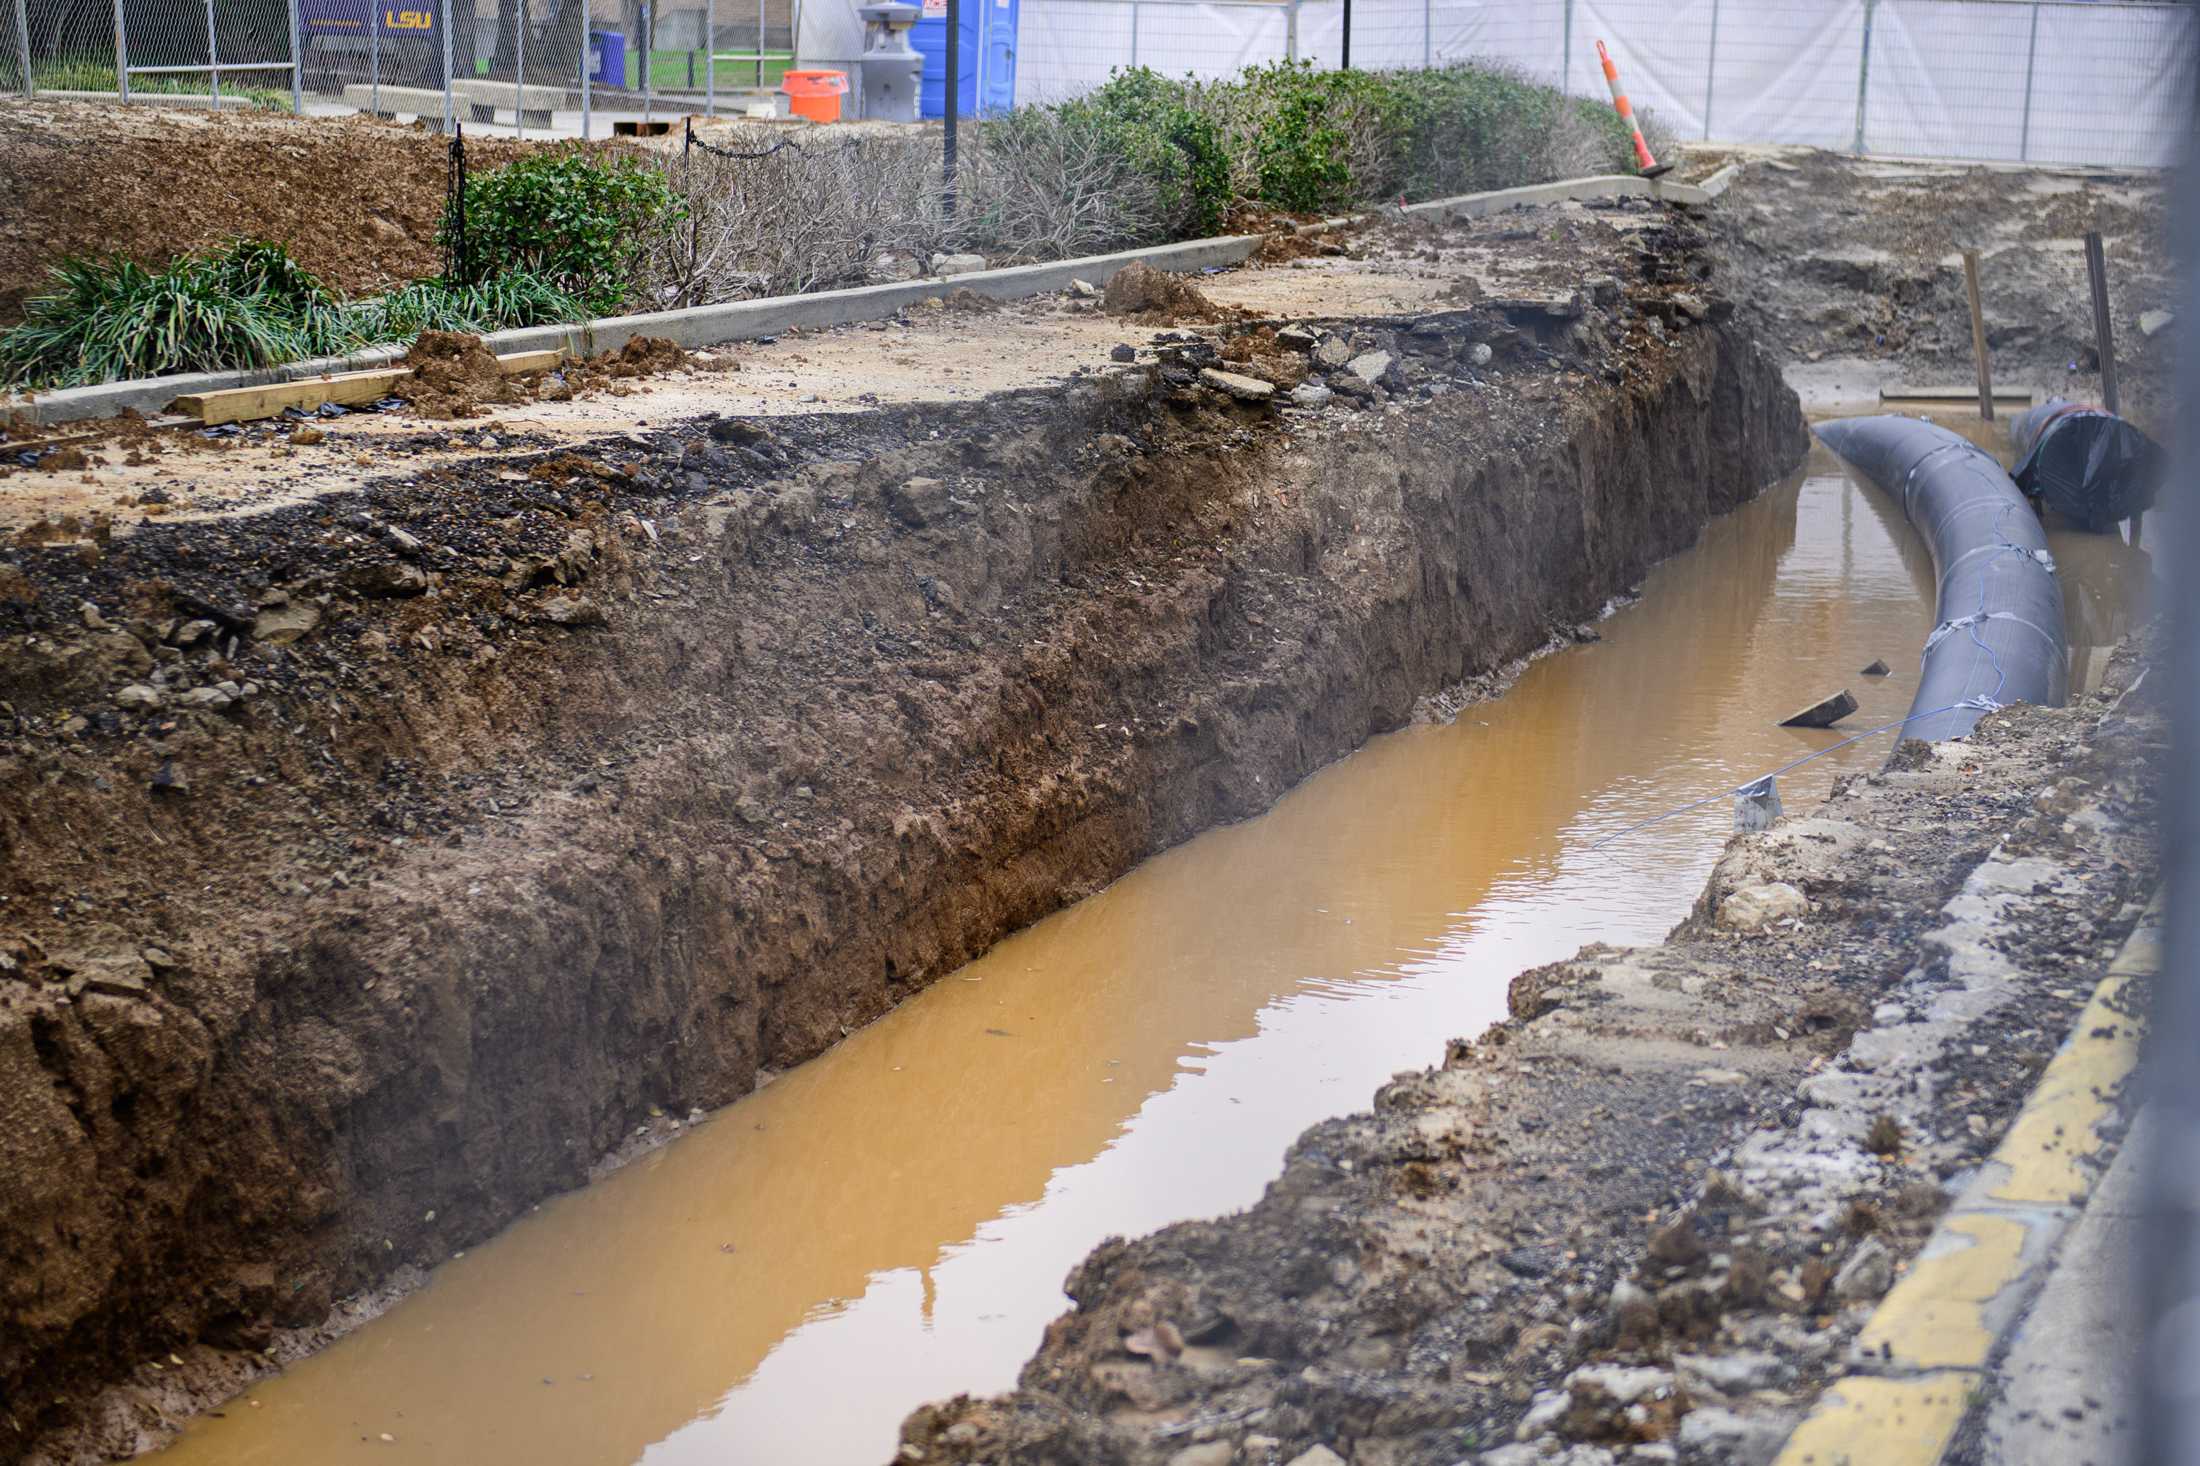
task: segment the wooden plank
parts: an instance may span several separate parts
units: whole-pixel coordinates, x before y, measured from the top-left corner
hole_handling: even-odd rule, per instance
[[[1978,384],[1979,407],[1982,420],[1992,422],[1995,418],[1986,332],[1983,316],[1978,268],[1979,256],[1977,250],[1965,249],[1962,254]]]
[[[298,381],[188,395],[174,399],[173,410],[193,414],[208,426],[277,416],[289,407],[307,411],[326,403],[355,406],[373,402],[388,395],[392,387],[412,374],[409,368],[391,368],[307,378]]]
[[[1885,387],[1879,391],[1881,402],[1976,403],[1979,395],[1976,386],[1926,386],[1922,387]],[[2032,389],[2012,387],[1994,387],[1993,401],[2030,404],[2035,399]]]
[[[503,375],[511,376],[534,372],[553,370],[561,364],[564,358],[562,349],[549,349],[506,354],[496,357],[498,366]]]

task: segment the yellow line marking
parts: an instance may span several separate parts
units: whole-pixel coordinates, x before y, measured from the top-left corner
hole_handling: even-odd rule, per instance
[[[2021,1272],[2026,1226],[2009,1218],[1973,1214],[1948,1217],[1907,1274],[1884,1299],[1857,1339],[1858,1350],[1899,1365],[1923,1368],[1976,1368],[1982,1366],[1995,1341],[1982,1310]],[[1963,1245],[1952,1245],[1952,1239],[1964,1239]]]
[[[1857,1375],[1840,1381],[1826,1391],[1813,1411],[1789,1438],[1774,1466],[1925,1466],[1938,1461],[1964,1417],[1979,1376],[1966,1370],[1901,1381]]]
[[[2161,951],[2160,897],[2157,893],[1993,1155],[2006,1178],[1950,1211],[1906,1276],[1889,1292],[1857,1338],[1857,1351],[1880,1365],[1932,1372],[1901,1379],[1851,1373],[1827,1389],[1787,1442],[1774,1466],[1931,1466],[1939,1461],[1966,1413],[1996,1339],[1985,1310],[2024,1275],[2028,1219],[1998,1213],[1998,1206],[2065,1208],[2084,1204],[2097,1179],[2096,1168],[2083,1163],[2104,1148],[2098,1126],[2112,1114],[2111,1097],[2136,1066],[2141,1025],[2112,1006],[2131,982],[2158,971]],[[2056,1212],[2032,1220],[2053,1227]]]
[[[2009,1168],[2009,1176],[1989,1193],[1992,1200],[2019,1205],[2081,1204],[2094,1182],[2093,1168],[2081,1164],[2104,1148],[2098,1126],[2113,1114],[2112,1095],[2135,1065],[2139,1041],[2139,1023],[2112,1006],[2133,977],[2111,970],[2080,1015],[2075,1030],[2055,1056],[1995,1152],[1994,1161]]]

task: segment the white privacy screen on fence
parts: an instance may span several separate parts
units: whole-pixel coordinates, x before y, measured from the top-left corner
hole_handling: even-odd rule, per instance
[[[2171,164],[2191,108],[2196,64],[2195,21],[2185,4],[2069,0],[1354,0],[1350,60],[1363,69],[1402,69],[1470,60],[1502,63],[1590,98],[1606,95],[1594,43],[1609,44],[1632,100],[1681,138],[1814,145],[1891,154],[2132,166]],[[1295,58],[1328,68],[1343,59],[1341,0],[1022,0],[1017,101],[1057,101],[1101,85],[1113,68],[1145,65],[1168,75],[1224,76],[1248,65]]]

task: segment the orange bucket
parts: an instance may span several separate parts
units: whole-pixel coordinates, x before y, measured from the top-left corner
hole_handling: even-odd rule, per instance
[[[790,70],[785,72],[778,91],[789,98],[789,108],[792,113],[820,123],[836,122],[840,119],[842,108],[841,98],[850,90],[846,72],[835,70]]]

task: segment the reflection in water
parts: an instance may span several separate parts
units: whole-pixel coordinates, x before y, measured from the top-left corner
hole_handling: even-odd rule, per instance
[[[1508,978],[1592,940],[1653,941],[1686,911],[1731,824],[1724,800],[1593,850],[1598,838],[1838,740],[1840,734],[1776,728],[1776,718],[1845,685],[1861,700],[1856,729],[1902,716],[1930,613],[1930,569],[1904,556],[1905,535],[1823,456],[1809,472],[1707,529],[1702,545],[1653,573],[1642,601],[1604,622],[1605,640],[1537,662],[1502,699],[1383,739],[1311,779],[1263,818],[1209,833],[1012,939],[842,1044],[605,1182],[548,1204],[372,1325],[252,1393],[259,1405],[198,1422],[161,1463],[573,1463],[883,1463],[902,1414],[927,1398],[1006,1387],[1062,1300],[1061,1277],[1099,1239],[1250,1204],[1299,1130],[1362,1105],[1381,1080],[1502,1015]],[[1884,758],[1884,738],[1846,748],[1782,780],[1789,808],[1808,808],[1837,774]],[[1897,669],[1883,680],[1854,675],[1876,657]]]

